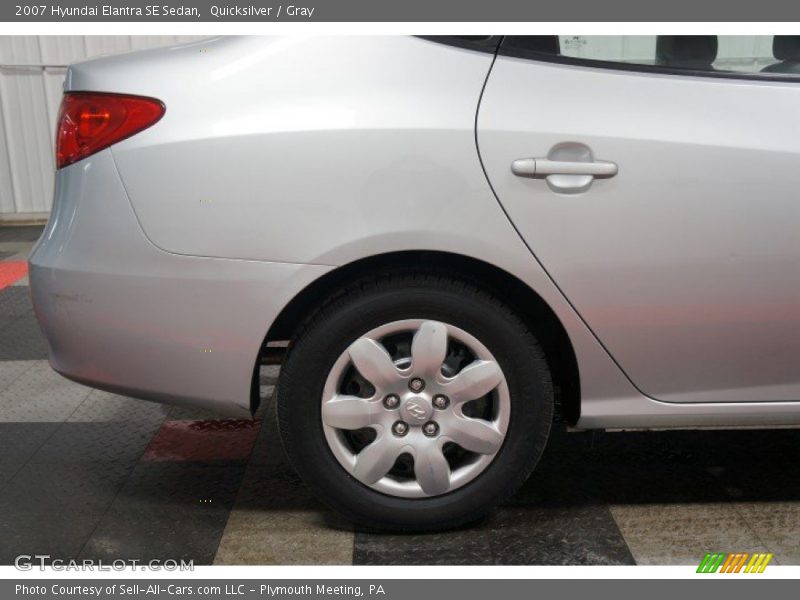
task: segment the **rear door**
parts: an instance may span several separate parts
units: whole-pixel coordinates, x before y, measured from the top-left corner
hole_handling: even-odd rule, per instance
[[[688,36],[506,37],[486,84],[477,121],[478,147],[488,177],[498,198],[532,251],[626,375],[643,393],[666,402],[786,401],[800,399],[800,75],[800,38]]]

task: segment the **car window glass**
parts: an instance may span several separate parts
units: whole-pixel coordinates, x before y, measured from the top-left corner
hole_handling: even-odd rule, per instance
[[[502,45],[504,49],[544,54],[588,61],[612,62],[630,65],[650,66],[660,68],[737,73],[749,75],[764,74],[776,74],[800,76],[800,36],[605,36],[508,36]]]

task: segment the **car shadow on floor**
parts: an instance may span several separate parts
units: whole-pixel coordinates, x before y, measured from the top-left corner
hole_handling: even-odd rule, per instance
[[[800,500],[800,478],[788,476],[800,457],[800,429],[760,430],[692,430],[637,432],[566,432],[561,428],[557,428],[537,469],[515,498],[513,502],[570,505],[592,503],[612,504],[752,501],[762,502]]]

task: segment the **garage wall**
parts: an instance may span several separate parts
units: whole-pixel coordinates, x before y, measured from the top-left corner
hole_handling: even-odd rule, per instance
[[[12,215],[29,217],[46,216],[50,209],[53,189],[55,121],[62,91],[62,84],[68,64],[101,55],[125,52],[137,49],[169,45],[199,38],[189,36],[0,36],[0,219]]]

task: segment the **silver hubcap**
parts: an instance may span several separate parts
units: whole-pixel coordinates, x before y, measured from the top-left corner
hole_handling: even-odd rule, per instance
[[[488,467],[503,444],[510,416],[510,398],[504,374],[493,356],[479,340],[459,328],[433,320],[404,320],[390,323],[372,330],[352,343],[333,365],[323,392],[321,416],[326,439],[335,457],[350,474],[369,487],[393,496],[419,498],[444,494],[466,484]],[[357,394],[349,387],[354,379],[358,379]]]

